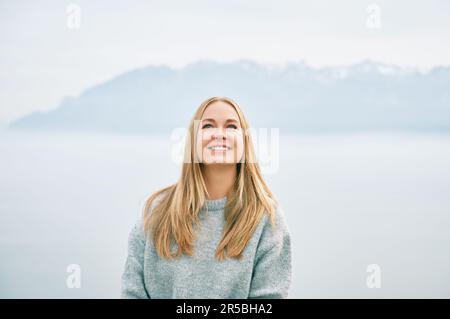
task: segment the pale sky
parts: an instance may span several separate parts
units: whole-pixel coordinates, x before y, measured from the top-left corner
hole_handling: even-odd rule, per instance
[[[108,1],[46,1],[6,1],[0,0],[0,126],[36,110],[49,110],[55,108],[64,96],[77,96],[85,89],[127,71],[144,66],[162,64],[177,68],[200,59],[228,62],[244,59],[271,64],[302,61],[314,67],[352,64],[368,59],[385,63],[418,68],[424,70],[441,65],[450,66],[450,0],[418,1],[314,1],[220,0]],[[76,20],[76,12],[66,10],[72,2],[80,8],[80,28],[69,28]],[[375,12],[371,4],[379,8],[379,20],[374,16]]]

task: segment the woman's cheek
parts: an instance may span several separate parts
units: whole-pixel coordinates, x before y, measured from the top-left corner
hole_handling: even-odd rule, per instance
[[[207,131],[202,131],[201,134],[201,139],[204,141],[206,141],[211,138],[211,133]]]

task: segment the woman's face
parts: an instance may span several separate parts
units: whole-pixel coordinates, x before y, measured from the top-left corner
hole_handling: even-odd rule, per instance
[[[220,163],[224,164],[229,163],[237,163],[241,161],[244,147],[243,133],[239,117],[233,106],[223,101],[215,101],[208,105],[204,112],[199,124],[196,147],[196,150],[199,162],[206,164]]]

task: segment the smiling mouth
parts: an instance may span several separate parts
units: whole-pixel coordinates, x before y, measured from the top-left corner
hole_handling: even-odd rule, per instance
[[[231,147],[225,146],[212,146],[208,147],[209,150],[218,151],[224,151],[231,150]]]

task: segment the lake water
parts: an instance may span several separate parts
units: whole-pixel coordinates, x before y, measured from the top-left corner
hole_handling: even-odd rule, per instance
[[[291,135],[280,135],[278,168],[265,170],[266,180],[283,207],[292,237],[293,253],[293,278],[289,298],[450,298],[450,135],[398,133],[374,133]],[[120,294],[120,278],[126,256],[128,232],[139,215],[145,199],[152,191],[177,181],[180,165],[172,160],[173,147],[168,136],[59,133],[55,134],[2,132],[0,136],[0,298],[118,298]],[[66,282],[69,275],[66,268],[72,264],[79,265],[81,272],[81,288],[68,288]],[[379,288],[368,288],[368,266],[374,264],[379,268]]]

